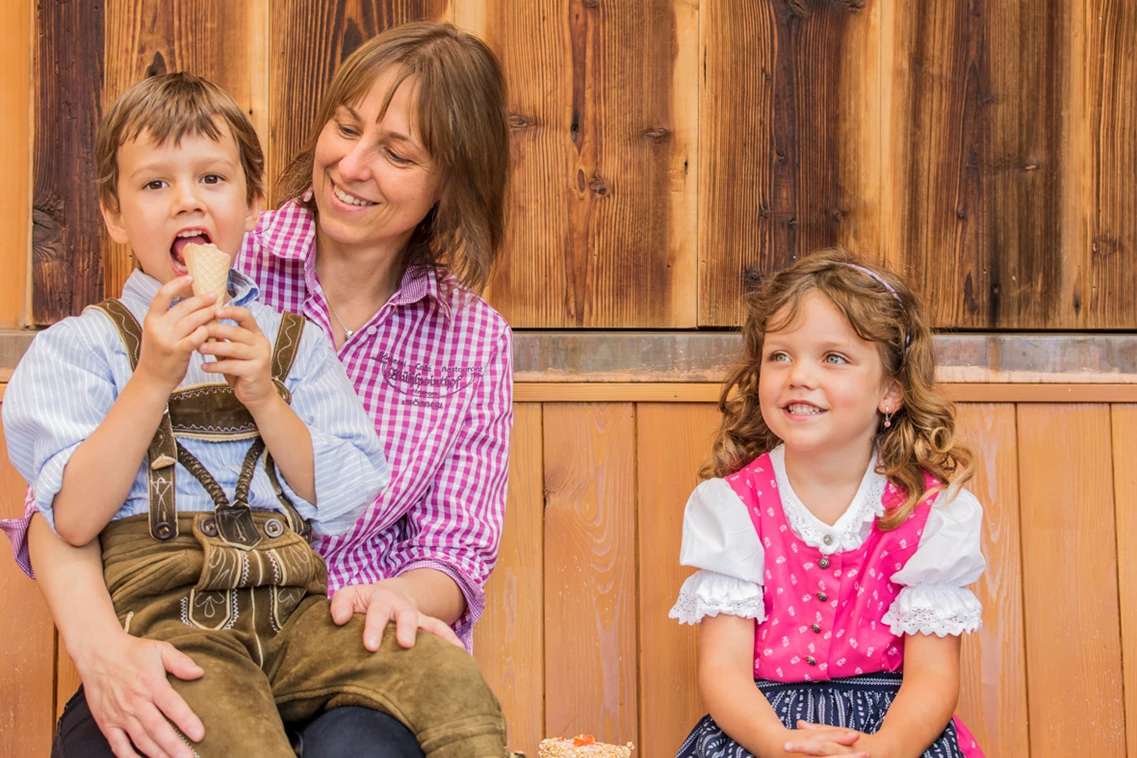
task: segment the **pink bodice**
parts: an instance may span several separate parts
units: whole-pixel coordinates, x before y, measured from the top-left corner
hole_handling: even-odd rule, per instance
[[[827,554],[806,544],[793,533],[786,520],[769,455],[764,455],[726,480],[746,506],[765,552],[764,589],[765,620],[756,626],[754,665],[754,678],[783,682],[817,681],[870,673],[901,671],[903,658],[903,637],[893,634],[881,620],[902,589],[890,579],[912,556],[918,547],[934,496],[923,500],[904,524],[893,530],[883,531],[874,526],[867,540],[857,549]],[[886,509],[901,504],[904,494],[889,483],[882,502]],[[927,475],[928,488],[938,483]]]

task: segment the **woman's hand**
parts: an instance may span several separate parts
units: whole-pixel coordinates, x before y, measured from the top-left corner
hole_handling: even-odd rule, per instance
[[[379,648],[386,625],[391,621],[396,622],[396,637],[399,645],[405,648],[413,647],[418,629],[423,629],[458,647],[466,649],[453,630],[443,620],[420,613],[416,601],[403,580],[399,576],[370,584],[348,586],[337,591],[331,601],[331,614],[334,622],[338,625],[346,624],[354,614],[367,614],[364,632],[364,646],[373,652]]]
[[[187,656],[168,643],[141,639],[121,633],[113,640],[76,659],[76,666],[82,679],[89,709],[117,758],[139,758],[134,747],[150,758],[193,758],[193,751],[171,726],[172,721],[191,741],[200,741],[204,736],[204,725],[167,680],[167,672],[183,680],[195,680],[205,673]]]

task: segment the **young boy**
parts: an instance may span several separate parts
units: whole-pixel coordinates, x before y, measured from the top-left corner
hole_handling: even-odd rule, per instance
[[[107,586],[122,625],[129,634],[169,642],[206,671],[197,681],[170,680],[205,725],[205,737],[192,745],[195,755],[293,755],[281,721],[301,721],[333,706],[360,705],[390,713],[413,731],[428,756],[502,756],[504,727],[499,706],[468,654],[426,633],[411,650],[385,646],[373,654],[362,646],[362,616],[339,628],[328,611],[326,565],[307,543],[308,526],[328,536],[348,531],[390,478],[373,427],[325,336],[301,318],[260,305],[256,285],[237,271],[229,271],[229,303],[221,307],[215,294],[194,296],[186,273],[185,246],[212,243],[231,258],[256,223],[263,190],[263,158],[254,130],[235,100],[211,83],[187,74],[170,74],[136,83],[112,106],[98,132],[96,151],[101,206],[110,237],[130,246],[141,270],[132,273],[119,300],[104,302],[39,334],[11,378],[2,408],[10,458],[29,483],[45,521],[67,542],[79,546],[100,538]]]

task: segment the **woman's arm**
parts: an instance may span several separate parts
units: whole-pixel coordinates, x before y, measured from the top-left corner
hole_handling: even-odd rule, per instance
[[[83,681],[89,709],[118,758],[135,758],[131,742],[152,758],[191,758],[192,752],[171,727],[167,717],[195,742],[204,736],[204,726],[181,697],[170,687],[166,672],[185,680],[197,679],[204,673],[192,660],[166,643],[137,639],[122,631],[103,578],[100,543],[96,540],[82,547],[73,547],[56,536],[42,517],[35,515],[29,527],[29,548],[37,579],[63,641]]]

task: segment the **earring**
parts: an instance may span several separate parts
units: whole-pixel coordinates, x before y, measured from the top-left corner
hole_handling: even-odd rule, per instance
[[[886,430],[892,426],[892,414],[887,407],[885,410],[885,415],[883,425]]]

